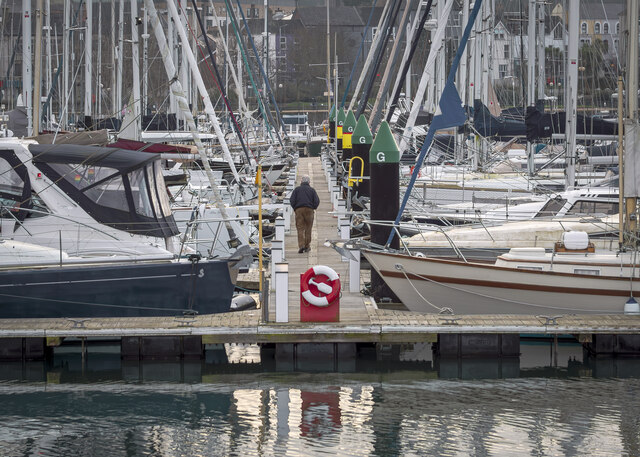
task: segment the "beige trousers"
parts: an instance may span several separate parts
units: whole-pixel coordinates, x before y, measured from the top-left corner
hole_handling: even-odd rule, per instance
[[[300,207],[295,210],[295,217],[298,240],[298,245],[299,249],[310,248],[312,227],[314,218],[314,209],[307,207]]]

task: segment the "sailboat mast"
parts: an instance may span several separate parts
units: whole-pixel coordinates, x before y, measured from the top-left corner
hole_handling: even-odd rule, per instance
[[[143,33],[142,37],[144,41],[143,42],[143,70],[142,93],[142,113],[147,115],[148,111],[148,43],[149,39],[148,26],[148,11],[146,7],[143,7],[144,14],[143,15]]]
[[[41,96],[42,52],[42,46],[43,0],[37,0],[36,5],[36,25],[35,48],[35,56],[34,61],[35,65],[34,69],[33,114],[33,134],[37,135],[40,131],[40,118]]]
[[[413,99],[413,103],[402,135],[400,139],[399,149],[401,157],[408,147],[409,142],[413,135],[413,129],[421,107],[427,88],[433,80],[434,74],[434,69],[436,57],[443,42],[445,33],[447,20],[438,21],[436,32],[431,34],[431,45],[425,66]],[[453,0],[446,0],[441,17],[448,18],[450,14],[453,4]]]
[[[545,73],[545,44],[544,40],[545,34],[545,3],[543,2],[537,5],[538,13],[537,52],[537,75],[538,79],[537,88],[538,99],[544,99],[545,95],[546,76]]]
[[[377,26],[375,36],[372,31],[372,42],[359,77],[347,110],[353,110],[355,104],[358,100],[361,87],[365,79],[369,74],[369,69],[373,60],[374,55],[382,36],[381,32],[382,30],[382,26],[387,16],[392,0],[387,0],[384,7]],[[326,77],[329,78],[329,72]]]
[[[125,0],[119,0],[118,25],[118,35],[119,37],[118,42],[117,65],[116,100],[117,104],[115,108],[117,112],[121,111],[123,106],[122,101],[123,68],[124,48],[124,4]]]
[[[159,48],[168,78],[172,78],[170,82],[170,89],[174,94],[179,107],[184,114],[186,123],[193,136],[200,157],[209,181],[214,198],[214,202],[220,212],[231,241],[237,241],[237,238],[229,221],[230,220],[220,194],[207,157],[203,143],[202,143],[192,114],[188,106],[185,94],[179,79],[175,77],[177,71],[175,66],[163,31],[160,25],[156,9],[152,0],[145,0],[144,4],[148,11],[150,16],[150,20]],[[177,19],[177,12],[176,7],[172,1],[166,2],[170,11],[170,15]],[[189,51],[186,56],[192,55]],[[176,20],[176,25],[180,23]]]
[[[92,34],[93,0],[86,0],[86,14],[85,43],[85,47],[84,52],[85,56],[84,81],[84,124],[87,129],[91,123],[92,105],[91,97],[92,93],[91,88],[92,84]]]
[[[327,94],[327,119],[330,115],[330,111],[332,107],[331,98],[331,74],[330,37],[330,8],[329,4],[330,0],[326,0],[326,46],[327,68],[326,76]],[[337,100],[337,96],[335,99]]]
[[[32,95],[32,60],[31,37],[32,33],[31,18],[31,0],[22,0],[22,7],[23,13],[22,22],[23,60],[22,65],[23,87],[22,93],[23,101],[27,114],[27,132],[29,136],[33,134],[33,114],[32,110],[33,104]]]
[[[223,133],[221,129],[219,121],[216,115],[205,85],[198,68],[194,55],[190,52],[188,38],[184,29],[179,19],[177,9],[174,3],[170,1],[167,4],[170,15],[174,20],[178,34],[183,46],[186,50],[184,56],[187,60],[204,104],[205,110],[213,126],[225,158],[229,164],[230,168],[235,179],[240,182],[239,176]],[[212,186],[215,184],[212,182]]]
[[[536,32],[536,0],[529,0],[528,17],[528,32],[527,39],[528,48],[527,63],[527,106],[533,106],[535,103],[535,80]],[[529,176],[533,176],[535,171],[534,154],[533,144],[527,140],[526,148],[527,154],[527,168]]]
[[[117,83],[116,68],[117,56],[116,35],[115,31],[116,21],[115,19],[116,15],[115,0],[111,0],[111,50],[112,48],[111,55],[111,113],[115,114],[118,108],[117,100],[117,93],[116,89]]]
[[[138,13],[137,0],[131,0],[131,19],[132,63],[132,72],[133,88],[132,92],[133,98],[133,105],[134,121],[139,127],[141,124],[141,110],[140,105],[141,101],[140,88],[139,44],[138,23],[137,24]]]
[[[387,97],[387,93],[391,82],[391,72],[395,67],[400,54],[399,49],[407,28],[410,17],[410,12],[414,10],[414,0],[407,0],[404,12],[399,24],[390,55],[391,56],[387,63],[370,116],[370,127],[372,131],[376,131],[381,117],[384,104],[383,98]],[[406,45],[409,46],[408,40]]]
[[[625,163],[626,168],[619,171],[630,174],[626,177],[631,178],[638,167],[637,163],[637,149],[640,142],[640,130],[638,110],[638,89],[639,85],[638,74],[639,42],[638,44],[639,29],[638,18],[640,14],[638,0],[627,0],[627,25],[628,29],[627,40],[627,77],[626,98],[628,118],[625,128],[625,152],[627,156]],[[638,227],[637,219],[635,215],[637,207],[637,199],[639,195],[637,180],[626,179],[624,189],[621,184],[620,192],[625,195],[625,226],[620,228],[631,235],[629,244],[636,246],[637,242],[634,237]],[[620,90],[618,94],[619,98],[623,96]]]
[[[566,136],[566,158],[567,162],[566,175],[566,188],[569,189],[575,186],[576,125],[577,111],[578,65],[578,44],[579,0],[568,0],[569,9],[568,22],[568,50],[566,66],[567,83],[566,102],[566,124],[565,128]]]
[[[59,121],[61,126],[68,127],[68,116],[69,108],[68,104],[69,88],[69,63],[71,55],[70,50],[70,2],[66,1],[64,3],[64,21],[62,33],[63,37],[63,56],[62,58],[63,68],[62,72],[63,76],[63,93],[61,99],[61,105],[59,111],[61,113]]]
[[[98,26],[97,35],[98,39],[97,48],[97,80],[96,89],[94,92],[96,96],[97,105],[95,113],[98,118],[102,118],[102,86],[103,88],[102,79],[102,0],[98,0]]]
[[[466,46],[462,55],[459,70],[459,74],[457,79],[458,85],[458,89],[461,99],[465,105],[469,105],[468,96],[467,86],[468,84],[467,80],[468,74],[468,50]],[[462,24],[466,24],[468,20],[469,12],[469,0],[464,0],[462,10]]]
[[[624,244],[624,226],[625,214],[622,210],[624,207],[624,154],[623,143],[624,135],[623,112],[624,107],[623,96],[623,80],[622,75],[618,75],[618,142],[617,148],[618,158],[619,180],[619,248],[622,249]]]
[[[47,64],[46,85],[47,91],[52,91],[52,60],[51,37],[51,31],[52,29],[50,19],[51,19],[50,8],[50,0],[46,0],[45,7],[45,29],[47,34],[46,41]],[[52,105],[50,102],[47,109],[47,118],[50,126],[51,121]]]
[[[639,41],[638,43],[639,31],[639,0],[627,0],[628,39],[627,80],[627,103],[628,115],[630,119],[636,121],[639,119],[638,110],[638,96],[637,91],[639,86],[638,71]]]

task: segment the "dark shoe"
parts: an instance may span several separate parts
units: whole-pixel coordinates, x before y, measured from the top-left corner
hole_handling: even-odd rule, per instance
[[[304,248],[300,248],[298,251],[299,254],[300,252],[300,254],[304,252],[305,250]]]
[[[304,252],[310,252],[310,248],[309,247],[305,247],[307,248],[304,248]]]

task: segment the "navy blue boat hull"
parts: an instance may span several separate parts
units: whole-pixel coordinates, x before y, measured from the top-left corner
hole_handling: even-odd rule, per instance
[[[181,262],[98,265],[0,271],[0,318],[118,317],[175,316],[186,313],[209,314],[229,312],[234,289],[228,262],[224,260],[214,260],[195,263]]]

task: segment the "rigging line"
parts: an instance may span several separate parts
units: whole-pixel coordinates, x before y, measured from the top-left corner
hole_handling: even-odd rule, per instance
[[[402,90],[402,83],[405,79],[408,72],[422,32],[427,19],[431,11],[432,4],[432,0],[428,0],[427,4],[414,35],[412,41],[410,50],[401,72],[400,76],[398,79],[399,83],[393,95],[386,118],[387,122],[390,122],[396,108],[399,97]]]
[[[63,67],[64,54],[61,52],[60,58],[57,69],[47,96],[47,98],[43,106],[41,116],[41,121],[43,121],[53,94],[54,90],[58,83],[58,79]],[[75,15],[74,20],[74,24],[77,24],[77,20],[84,0],[80,0]],[[69,39],[71,40],[73,36],[73,28],[71,28],[68,33],[69,33]],[[65,105],[69,102],[67,98],[67,102]],[[62,119],[62,117],[59,118]]]
[[[354,61],[349,79],[346,86],[344,90],[343,97],[341,103],[341,107],[344,108],[346,100],[352,81],[361,53],[363,49],[370,25],[371,20],[378,0],[374,0],[364,32],[362,40]]]
[[[192,2],[197,19],[204,38],[205,43],[210,57],[210,64],[206,57],[201,46],[197,44],[199,50],[209,71],[212,76],[211,67],[212,66],[215,73],[214,81],[220,92],[222,100],[230,114],[232,121],[248,163],[249,165],[251,162],[249,152],[245,143],[242,130],[238,123],[231,107],[229,103],[224,89],[222,85],[222,79],[216,64],[212,49],[209,42],[209,38],[205,28],[197,5],[196,0],[192,0]],[[188,29],[193,37],[197,39],[189,21],[186,21]],[[182,3],[180,3],[180,7],[185,15]]]
[[[6,81],[10,81],[11,72],[14,65],[18,47],[22,39],[22,21],[19,21],[18,31],[18,35],[15,40],[13,49],[9,63],[7,69],[6,77]],[[3,26],[5,22],[7,21],[3,21]]]
[[[273,141],[273,134],[271,128],[269,128],[269,119],[272,119],[270,112],[264,102],[257,88],[254,78],[252,69],[246,53],[245,46],[241,37],[241,33],[234,10],[229,0],[225,0],[225,5],[227,10],[227,14],[231,20],[231,22],[236,40],[242,56],[242,59],[245,65],[258,105],[258,109],[259,109],[263,119],[267,126],[267,131],[272,141]],[[278,135],[278,140],[282,146],[282,143]]]
[[[435,136],[436,124],[451,124],[443,114],[439,116],[435,116],[430,125],[424,141],[408,186],[408,191],[405,193],[395,220],[395,224],[399,223],[401,217],[410,195],[410,190],[414,185],[431,145],[432,141]],[[452,63],[447,80],[444,87],[446,92],[449,87],[456,98],[456,104],[460,101],[458,93],[454,85],[454,81],[456,74],[464,49],[466,46],[474,23],[475,23],[482,1],[483,0],[476,0],[460,41],[457,51]],[[395,231],[391,231],[386,244],[390,245],[395,235]],[[452,110],[456,108],[455,106],[450,108]],[[442,101],[442,94],[439,101]]]
[[[286,126],[280,112],[271,87],[261,61],[258,55],[252,35],[240,3],[240,0],[236,0],[242,18],[247,31],[247,36],[256,57],[257,64],[264,79],[268,94],[270,97],[276,112],[277,118],[286,138],[288,138]],[[276,130],[276,135],[282,147],[284,147],[278,131]],[[268,44],[268,34],[265,38]]]
[[[209,43],[208,37],[203,26],[199,12],[197,8],[195,8],[195,0],[192,0],[194,5],[201,29],[203,30],[203,33],[208,50],[210,59],[213,65],[215,72],[215,76],[212,72],[203,50],[199,43],[197,46],[210,73],[214,77],[214,81],[220,92],[220,96],[219,99],[222,99],[230,114],[240,142],[247,159],[247,164],[251,165],[251,160],[249,156],[249,151],[257,163],[258,161],[255,154],[249,145],[245,145],[244,139],[244,134],[238,123],[224,91],[221,85],[221,78],[211,49]],[[198,38],[187,20],[187,26],[192,37]],[[265,180],[270,190],[274,191],[272,185],[265,175]],[[180,6],[186,18],[186,12],[182,8],[182,4]]]
[[[618,52],[618,48],[615,45],[615,43],[613,43],[614,53],[616,61],[616,65],[619,70],[621,67],[620,60]],[[606,22],[609,23],[609,21],[606,10],[603,0],[600,0],[601,5],[602,7]],[[609,27],[609,35],[613,40],[613,33],[611,33],[611,31],[612,27]],[[622,74],[624,78],[624,71]]]
[[[454,314],[452,309],[447,307],[440,307],[432,303],[420,293],[408,276],[404,269],[402,269],[402,272],[409,284],[422,300],[430,306],[439,311],[439,313],[443,314],[446,312],[452,314]]]
[[[394,0],[394,3],[389,13],[384,30],[384,37],[381,41],[379,47],[376,51],[374,64],[366,85],[363,91],[359,106],[355,117],[358,118],[364,113],[368,106],[368,99],[373,87],[376,76],[378,71],[390,37],[392,29],[396,21],[402,2],[401,0]]]
[[[69,87],[69,91],[66,95],[66,98],[64,106],[59,116],[59,119],[62,119],[66,112],[68,108],[69,100],[73,92],[76,81],[78,77],[81,66],[78,65],[74,76]],[[54,143],[61,128],[61,121],[57,126],[52,143]],[[84,56],[84,48],[79,60],[81,60]]]

